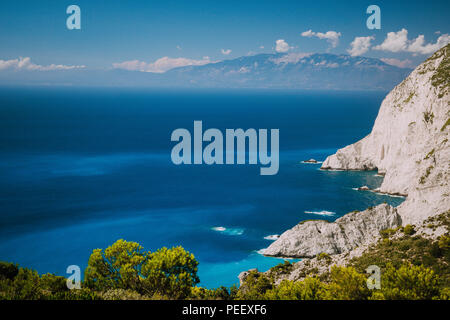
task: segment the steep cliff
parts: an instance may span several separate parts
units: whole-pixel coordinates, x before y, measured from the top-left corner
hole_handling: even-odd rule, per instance
[[[371,133],[363,139],[338,151],[326,159],[322,166],[322,170],[375,170],[384,175],[384,180],[378,191],[391,194],[401,194],[407,196],[406,201],[396,208],[384,205],[359,213],[350,213],[332,223],[320,221],[305,222],[282,234],[279,239],[264,251],[266,255],[281,256],[310,257],[322,252],[333,254],[345,252],[377,240],[378,231],[400,225],[421,223],[429,217],[443,213],[450,209],[450,190],[449,186],[450,164],[450,150],[448,138],[450,127],[450,44],[441,49],[419,66],[401,83],[392,90],[383,101]]]
[[[379,192],[408,195],[407,200],[397,209],[404,222],[420,222],[429,216],[441,213],[449,209],[450,203],[449,193],[450,151],[448,139],[450,115],[450,44],[438,51],[418,67],[401,83],[390,92],[383,102],[371,133],[363,139],[340,150],[335,154],[327,158],[322,165],[322,169],[364,170],[376,169],[385,176]]]

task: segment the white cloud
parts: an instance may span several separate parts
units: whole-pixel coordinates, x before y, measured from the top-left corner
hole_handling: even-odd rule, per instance
[[[276,51],[279,52],[283,53],[289,51],[291,48],[285,40],[281,39],[277,40],[276,41]]]
[[[424,35],[420,35],[409,45],[408,50],[410,52],[421,54],[425,54],[424,55],[433,53],[443,47],[449,43],[450,43],[450,35],[446,34],[444,34],[437,39],[436,43],[432,44],[434,43],[425,44],[425,39]]]
[[[437,40],[436,43],[430,43],[426,44],[424,35],[419,35],[416,39],[412,40],[408,40],[408,32],[405,28],[397,32],[389,32],[386,38],[383,43],[373,48],[375,50],[387,51],[392,52],[410,52],[416,54],[430,54],[438,50],[446,45],[450,42],[450,35],[446,34],[441,35]]]
[[[369,49],[371,45],[371,41],[375,39],[372,35],[367,37],[355,37],[355,38],[351,43],[351,48],[346,51],[352,56],[359,56],[367,52]]]
[[[402,68],[405,68],[412,67],[412,61],[408,59],[402,60],[397,59],[393,58],[381,58],[380,60],[386,63],[387,64],[395,66]]]
[[[221,53],[224,55],[229,55],[232,51],[233,50],[227,49],[221,49]]]
[[[301,36],[310,38],[312,37],[316,37],[320,39],[324,39],[328,41],[333,48],[334,48],[338,45],[341,34],[340,32],[332,31],[327,31],[326,33],[318,32],[314,32],[311,30],[309,30],[302,33],[301,32]]]
[[[383,43],[373,48],[374,50],[378,50],[394,52],[398,52],[407,51],[408,45],[408,31],[405,29],[403,29],[397,32],[390,32],[388,33],[386,38],[383,42]]]
[[[190,66],[195,66],[204,65],[212,62],[209,57],[204,57],[200,60],[191,59],[185,58],[175,58],[163,57],[154,61],[156,62],[149,63],[142,61],[136,60],[126,61],[118,63],[113,63],[113,67],[117,69],[123,69],[133,71],[149,72],[158,73],[163,73],[169,70],[177,67]]]
[[[6,60],[0,60],[0,70],[11,69],[19,70],[38,71],[45,71],[64,70],[81,69],[86,67],[83,65],[76,65],[72,66],[64,65],[58,64],[60,65],[53,64],[45,66],[32,63],[29,57],[21,58],[16,59]]]
[[[302,59],[311,55],[310,53],[289,53],[279,58],[273,59],[272,60],[275,64],[290,63],[296,64],[297,63]]]

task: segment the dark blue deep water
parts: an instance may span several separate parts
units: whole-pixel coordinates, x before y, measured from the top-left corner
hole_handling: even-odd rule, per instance
[[[0,260],[15,262],[43,273],[49,272],[64,275],[68,265],[86,266],[88,258],[94,248],[104,248],[121,238],[138,242],[149,251],[160,247],[181,245],[194,254],[198,260],[201,285],[208,287],[237,283],[239,272],[256,267],[263,270],[280,263],[280,259],[263,257],[256,252],[272,243],[265,236],[281,233],[304,219],[322,219],[333,220],[352,210],[360,210],[384,202],[398,205],[402,199],[356,191],[351,188],[366,185],[374,187],[382,182],[375,172],[322,172],[317,165],[300,164],[301,160],[312,158],[323,160],[339,148],[356,141],[369,133],[385,93],[347,93],[259,91],[149,91],[127,89],[98,89],[2,88],[0,92]],[[171,132],[178,127],[193,130],[193,120],[202,120],[204,129],[249,128],[280,128],[280,171],[276,176],[260,176],[259,165],[231,166],[175,166],[170,160]],[[335,215],[320,215],[325,210]]]

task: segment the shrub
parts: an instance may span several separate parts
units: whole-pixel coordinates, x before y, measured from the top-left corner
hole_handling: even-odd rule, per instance
[[[197,275],[198,263],[195,259],[194,255],[186,251],[181,247],[176,247],[169,249],[164,247],[149,255],[149,257],[142,266],[142,270],[144,290],[147,294],[156,294],[154,293],[164,294],[177,299],[182,299],[187,297],[191,292],[192,287],[199,283],[199,279]]]
[[[112,245],[104,250],[100,249],[95,249],[89,258],[88,265],[85,272],[85,284],[90,288],[99,290],[118,289],[127,289],[140,290],[140,270],[143,263],[147,258],[147,254],[139,244],[135,242],[128,242],[122,239],[117,241]]]
[[[17,275],[12,279],[5,279],[0,281],[0,294],[2,299],[13,300],[38,300],[43,298],[43,295],[41,291],[39,280],[39,276],[37,272],[32,270],[23,268],[19,268]]]
[[[40,281],[40,286],[42,290],[44,290],[47,295],[57,294],[62,292],[69,291],[66,280],[64,277],[51,274],[47,273],[47,274],[42,275]]]
[[[270,271],[271,274],[284,274],[288,273],[292,270],[293,266],[294,265],[289,262],[291,261],[286,260],[282,263],[279,263],[279,264],[271,268]]]
[[[329,254],[328,254],[324,252],[323,252],[321,253],[317,256],[318,261],[319,260],[327,260],[325,261],[330,262],[332,259]]]
[[[370,290],[367,287],[367,277],[364,275],[359,273],[352,267],[339,267],[333,266],[331,269],[331,282],[329,285],[327,292],[327,299],[336,300],[363,300],[368,298],[371,294]]]
[[[386,238],[386,239],[390,237],[391,236],[396,233],[397,229],[393,229],[389,228],[389,229],[380,230],[380,235],[382,238]]]
[[[392,264],[388,264],[385,271],[383,272],[381,282],[381,292],[384,298],[390,300],[403,300],[432,299],[440,296],[439,283],[439,279],[432,269],[421,266],[417,266],[405,264],[396,270]]]
[[[446,235],[441,235],[443,236],[440,236],[438,241],[438,245],[441,250],[449,250],[450,248],[450,236]]]
[[[326,291],[327,285],[322,282],[316,277],[308,277],[301,281],[295,281],[284,280],[277,286],[272,289],[268,290],[265,295],[265,299],[274,300],[320,300],[326,297]]]
[[[407,225],[403,228],[403,233],[406,235],[413,235],[416,231],[415,232],[414,226],[413,226],[409,224]]]
[[[238,288],[234,285],[229,288],[222,286],[218,288],[214,289],[208,289],[201,287],[192,287],[190,298],[198,300],[231,300],[235,299],[238,291]]]
[[[270,279],[264,274],[260,273],[256,271],[251,271],[246,277],[237,294],[237,299],[250,300],[261,300],[265,298],[266,291],[270,290],[274,287],[271,279]]]
[[[101,295],[102,299],[107,300],[147,300],[149,299],[132,290],[118,289],[110,289]]]
[[[14,264],[6,262],[0,262],[0,280],[4,279],[8,279],[11,280],[18,274],[19,270],[18,266]]]
[[[427,112],[423,112],[424,122],[427,123],[433,124],[434,114],[430,111],[425,111]]]
[[[161,297],[166,297],[180,299],[187,297],[191,292],[191,288],[199,282],[197,275],[197,269],[198,263],[193,255],[186,251],[182,247],[166,248],[160,249],[153,253],[147,252],[136,242],[128,242],[124,240],[119,240],[112,245],[104,250],[100,249],[95,249],[91,255],[88,262],[88,266],[85,272],[85,284],[90,288],[99,291],[106,291],[112,289],[117,289],[132,290],[143,295],[153,296],[157,294]]]

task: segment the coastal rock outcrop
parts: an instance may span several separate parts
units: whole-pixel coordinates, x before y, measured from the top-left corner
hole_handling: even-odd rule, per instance
[[[307,258],[311,258],[321,253],[336,254],[347,252],[361,245],[366,244],[367,240],[378,239],[381,230],[390,228],[394,228],[401,225],[401,219],[394,208],[386,204],[383,204],[376,207],[360,212],[352,212],[338,219],[332,223],[322,220],[306,221],[283,233],[280,238],[267,248],[262,251],[263,255],[272,256]]]
[[[449,186],[450,160],[450,149],[448,140],[450,115],[450,44],[438,51],[418,67],[401,83],[392,90],[383,101],[371,133],[363,139],[338,151],[325,160],[321,168],[325,170],[376,170],[385,176],[378,192],[408,196],[406,201],[397,210],[405,223],[414,223],[422,221],[428,217],[444,212],[450,208]]]
[[[371,133],[363,139],[338,151],[326,159],[320,169],[325,170],[378,170],[379,174],[384,176],[382,184],[376,192],[408,196],[397,209],[385,204],[360,212],[352,212],[331,223],[324,221],[310,221],[301,223],[284,233],[262,253],[271,256],[298,257],[310,258],[322,253],[334,255],[346,252],[356,252],[355,248],[376,242],[379,238],[379,231],[407,224],[420,224],[428,218],[446,212],[450,209],[450,148],[448,138],[450,127],[450,44],[438,51],[418,67],[401,83],[392,90],[383,101]]]

